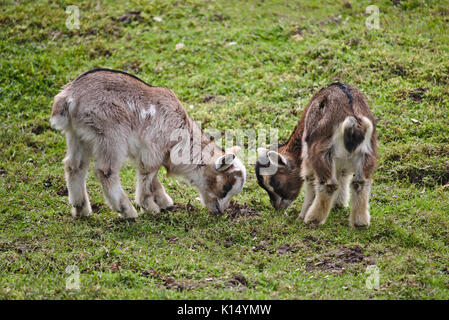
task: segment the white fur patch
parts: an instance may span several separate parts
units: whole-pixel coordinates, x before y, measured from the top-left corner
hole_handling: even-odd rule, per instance
[[[140,115],[142,119],[146,119],[147,115],[154,117],[156,113],[156,109],[154,105],[152,104],[151,104],[149,109],[148,110],[142,109]]]
[[[69,114],[71,114],[75,105],[75,104],[72,98],[68,98],[67,100],[68,110]]]
[[[349,115],[336,129],[332,138],[332,143],[334,147],[334,151],[337,158],[347,158],[350,154],[346,149],[344,145],[344,134],[345,128],[354,125],[355,118]],[[361,119],[367,129],[366,128],[365,136],[363,141],[352,153],[372,153],[371,140],[373,130],[373,126],[370,120],[362,115]]]
[[[156,114],[156,110],[155,106],[151,104],[150,106],[149,113],[152,117],[153,116]]]
[[[136,108],[133,102],[128,101],[127,104],[131,112],[135,112]]]
[[[58,115],[54,116],[53,115],[50,119],[50,123],[51,127],[57,130],[62,130],[66,128],[68,124],[68,119],[69,118]]]
[[[360,117],[366,128],[364,139],[360,145],[350,154],[346,149],[344,143],[344,131],[346,127],[354,125],[355,118],[351,117],[347,117],[342,123],[341,122],[334,132],[332,139],[332,144],[334,152],[333,163],[333,178],[335,178],[337,173],[342,170],[349,172],[355,172],[357,173],[362,171],[362,165],[363,155],[372,152],[371,139],[373,131],[373,126],[370,120],[365,117]]]
[[[367,129],[365,135],[364,139],[360,146],[356,149],[360,150],[360,152],[365,153],[372,153],[371,138],[374,130],[372,122],[367,118],[363,116],[362,121],[365,125]]]
[[[109,198],[111,202],[111,205],[118,207],[120,202],[120,200],[122,193],[123,192],[120,184],[115,184],[111,186],[108,191]]]

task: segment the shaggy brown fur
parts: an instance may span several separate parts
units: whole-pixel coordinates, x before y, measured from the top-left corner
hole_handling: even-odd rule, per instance
[[[306,223],[313,222],[319,224],[324,223],[332,206],[346,206],[349,199],[349,184],[351,180],[353,204],[350,219],[351,226],[364,226],[369,224],[368,202],[370,187],[370,176],[376,165],[377,151],[377,137],[374,118],[362,93],[356,87],[339,83],[334,83],[315,94],[307,106],[298,124],[287,143],[278,147],[277,152],[264,149],[259,149],[259,158],[255,168],[259,184],[268,192],[273,206],[277,209],[287,208],[297,196],[305,179],[306,182],[306,195],[300,216]],[[260,174],[260,168],[272,165],[277,167],[276,173],[269,175]]]

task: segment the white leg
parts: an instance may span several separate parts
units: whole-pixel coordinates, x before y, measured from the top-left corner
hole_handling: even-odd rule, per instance
[[[340,173],[337,178],[339,186],[337,194],[334,200],[332,208],[333,207],[347,207],[349,202],[350,194],[349,188],[350,190],[351,175],[348,175],[344,173]]]
[[[116,211],[124,218],[136,218],[138,215],[136,210],[130,202],[121,185],[119,174],[120,168],[124,160],[126,153],[122,150],[120,150],[116,147],[115,149],[111,147],[107,148],[103,147],[98,149],[97,160],[95,171],[97,177],[102,185],[105,199],[112,209]]]
[[[332,202],[334,197],[335,197],[338,186],[334,180],[325,184],[316,183],[315,190],[315,197],[312,204],[306,214],[304,221],[306,223],[313,223],[319,225],[325,223],[330,211]]]
[[[370,191],[371,187],[371,180],[356,180],[351,183],[352,193],[352,206],[350,216],[350,225],[353,227],[364,227],[370,225],[369,200]]]
[[[152,185],[155,198],[155,201],[160,208],[165,210],[170,208],[173,207],[173,201],[169,195],[166,192],[163,186],[158,178],[157,173],[153,179],[153,183]]]
[[[90,152],[88,146],[82,143],[70,130],[66,135],[67,145],[67,155],[63,162],[64,164],[65,174],[69,198],[69,202],[72,206],[71,214],[75,217],[80,216],[89,216],[91,213],[91,207],[86,187],[86,179],[88,171]]]
[[[137,173],[137,180],[136,199],[135,197],[136,202],[141,208],[143,211],[155,213],[160,213],[160,207],[156,204],[155,200],[155,196],[153,188],[153,181],[155,176],[157,176],[157,170],[147,171],[141,168],[138,168]]]
[[[315,179],[313,175],[314,174],[309,174],[309,175],[305,177],[305,196],[301,211],[299,217],[300,219],[304,219],[304,216],[305,218],[307,212],[312,204],[315,197],[315,184],[314,186]]]

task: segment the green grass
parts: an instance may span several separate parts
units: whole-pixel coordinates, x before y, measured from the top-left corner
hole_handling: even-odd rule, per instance
[[[74,3],[62,1],[0,1],[0,299],[95,299],[157,299],[162,298],[211,299],[233,298],[256,299],[449,299],[449,32],[449,3],[445,1],[377,1],[380,11],[380,31],[365,28],[365,9],[370,1],[255,1],[134,1],[119,3],[115,1],[75,1],[81,11],[80,30],[67,30],[65,7]],[[365,94],[378,121],[380,163],[374,177],[371,205],[372,226],[365,230],[352,230],[348,225],[348,209],[333,211],[324,226],[311,228],[296,220],[303,198],[303,192],[285,214],[273,211],[266,192],[258,187],[252,165],[248,164],[248,181],[242,193],[234,200],[261,213],[257,215],[214,217],[200,206],[194,189],[162,174],[164,184],[178,205],[178,210],[154,216],[143,213],[135,223],[122,222],[104,204],[99,183],[89,174],[88,188],[95,215],[87,219],[70,218],[61,161],[65,152],[65,140],[61,133],[50,129],[48,121],[53,97],[63,85],[85,71],[98,66],[128,71],[155,85],[167,86],[174,90],[192,117],[206,128],[225,129],[258,129],[279,128],[281,140],[286,139],[296,124],[307,102],[318,89],[337,80],[357,85]],[[81,272],[81,290],[65,290],[66,268],[76,264]],[[380,288],[376,290],[366,288],[366,266],[376,264],[380,273]],[[131,198],[135,187],[135,171],[129,164],[122,169],[122,183]],[[141,16],[125,24],[116,19],[131,11],[139,11]],[[175,44],[185,43],[185,49],[175,51]],[[207,95],[213,95],[214,99],[204,102]],[[162,17],[162,22],[154,21],[153,16]]]

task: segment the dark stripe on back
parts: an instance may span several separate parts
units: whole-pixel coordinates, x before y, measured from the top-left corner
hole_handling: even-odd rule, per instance
[[[343,83],[337,82],[330,85],[330,86],[334,85],[339,87],[345,94],[349,100],[349,104],[351,109],[353,109],[353,97],[349,87]]]
[[[116,70],[104,68],[96,68],[85,72],[76,78],[75,81],[76,81],[85,76],[92,73],[102,71],[110,72],[114,73],[118,73],[126,75],[131,77],[150,87],[155,87],[149,84],[137,77],[131,74],[127,73],[123,71]]]

